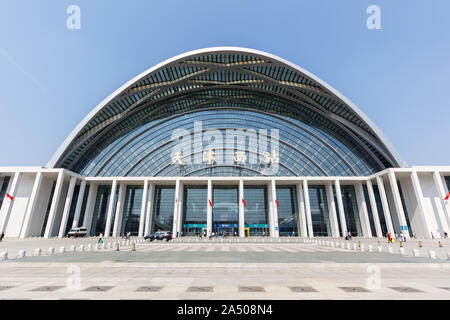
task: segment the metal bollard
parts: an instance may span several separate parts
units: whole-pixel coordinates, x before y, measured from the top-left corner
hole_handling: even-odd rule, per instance
[[[116,244],[116,251],[120,251],[120,246],[118,241]]]
[[[4,251],[0,253],[0,260],[7,260],[8,258],[8,253]]]
[[[136,251],[136,247],[134,242],[132,245],[132,251]]]
[[[39,248],[35,249],[34,254],[34,256],[40,256],[41,254],[41,250],[42,249]]]

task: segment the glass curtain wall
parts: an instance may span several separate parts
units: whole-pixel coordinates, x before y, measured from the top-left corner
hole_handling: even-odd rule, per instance
[[[329,213],[325,186],[321,185],[312,185],[308,187],[310,202],[311,217],[313,229],[313,236],[319,236],[323,237],[327,236],[331,236],[331,227],[329,217]]]
[[[347,231],[351,233],[353,237],[354,236],[362,236],[362,231],[359,216],[358,206],[357,203],[355,189],[353,185],[341,185],[341,191],[344,209],[346,222],[347,226]]]
[[[268,210],[267,191],[267,186],[244,186],[244,199],[246,206],[244,206],[244,225],[246,236],[269,236]]]
[[[207,186],[184,185],[183,208],[183,227],[182,229],[183,235],[192,236],[197,236],[202,234],[207,227]]]
[[[373,213],[371,205],[367,187],[366,185],[363,185],[364,196],[367,208],[369,221],[370,225],[371,232],[373,237],[376,237],[376,230],[374,221],[373,217]]]
[[[153,220],[151,232],[155,232],[159,230],[164,231],[168,231],[172,232],[173,228],[174,200],[175,201],[175,186],[155,186],[155,202],[153,212]]]
[[[386,222],[382,205],[381,198],[379,191],[378,186],[374,185],[373,187],[376,203],[379,217],[381,229],[384,237],[388,231],[387,228]]]
[[[104,233],[106,224],[107,209],[111,191],[111,185],[99,185],[98,187],[96,200],[94,209],[90,235],[93,236],[97,236]]]
[[[212,231],[219,235],[230,236],[238,236],[239,234],[238,202],[238,186],[213,186],[213,226]]]
[[[276,186],[276,197],[278,204],[277,210],[278,218],[279,236],[298,236],[299,232],[298,205],[296,193],[296,186]]]
[[[128,185],[126,190],[125,201],[123,211],[121,227],[120,234],[126,233],[130,232],[132,236],[137,236],[139,231],[140,216],[141,212],[143,191],[143,186],[138,186]]]

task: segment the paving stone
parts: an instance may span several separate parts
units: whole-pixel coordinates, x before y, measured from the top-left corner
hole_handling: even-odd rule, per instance
[[[240,286],[239,288],[239,292],[265,292],[264,288],[263,287],[255,286]]]
[[[215,287],[209,287],[202,286],[198,287],[190,287],[185,291],[190,292],[212,292],[214,288]]]
[[[341,289],[346,292],[350,293],[355,292],[360,292],[358,293],[365,292],[372,292],[362,287],[338,287]]]
[[[290,290],[294,292],[317,292],[319,291],[312,287],[289,287]]]
[[[64,287],[65,286],[43,286],[41,287],[35,288],[31,290],[28,291],[50,292],[52,292],[60,289]]]
[[[103,292],[108,291],[113,288],[115,288],[112,286],[91,286],[81,291],[99,292]]]
[[[134,291],[138,292],[157,292],[161,291],[163,287],[156,287],[142,286],[144,287],[140,287]]]
[[[399,292],[406,293],[416,293],[423,292],[423,291],[410,287],[390,287],[390,288]]]

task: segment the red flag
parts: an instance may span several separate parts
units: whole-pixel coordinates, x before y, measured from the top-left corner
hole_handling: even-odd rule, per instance
[[[247,207],[246,203],[243,198],[242,201],[245,207]]]
[[[175,203],[179,202],[178,201],[177,196],[175,199]]]
[[[278,208],[279,206],[279,204],[277,200],[275,200],[275,202],[277,206]]]
[[[450,196],[450,192],[445,196],[444,200],[448,200]]]
[[[212,204],[211,200],[208,199],[210,207],[211,206],[212,208]]]
[[[14,197],[10,195],[7,193],[6,192],[6,196],[12,201],[14,200]]]

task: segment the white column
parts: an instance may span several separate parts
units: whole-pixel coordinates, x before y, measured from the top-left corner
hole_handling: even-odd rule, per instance
[[[13,200],[12,202],[9,198],[5,198],[1,209],[2,211],[1,218],[2,216],[1,227],[0,225],[1,230],[0,232],[5,232],[9,221],[9,219],[13,205]],[[17,171],[14,175],[11,186],[8,189],[8,193],[13,197],[15,197],[22,175],[22,173],[18,172]]]
[[[274,237],[279,237],[279,233],[278,214],[278,207],[275,201],[277,200],[276,185],[275,181],[273,178],[271,181],[271,191],[273,196],[273,200],[272,205],[273,205],[273,209],[272,213],[273,215],[272,219],[274,227]]]
[[[173,224],[172,235],[174,238],[177,237],[177,233],[178,219],[179,219],[178,214],[178,201],[180,186],[180,180],[178,179],[176,180],[175,191],[174,205],[173,218]]]
[[[244,213],[244,206],[243,202],[244,196],[244,188],[243,179],[240,179],[239,182],[239,206],[238,204],[239,212],[239,237],[245,237],[244,222],[245,224]]]
[[[371,226],[370,228],[370,223],[366,201],[365,199],[363,187],[361,182],[357,182],[355,185],[356,197],[358,206],[359,216],[364,237],[372,237]]]
[[[213,221],[212,216],[213,212],[212,208],[213,209],[209,203],[211,200],[211,204],[213,200],[212,179],[208,179],[208,200],[206,206],[207,204],[207,235],[209,235],[212,230],[212,225]]]
[[[407,227],[407,222],[406,220],[400,195],[397,182],[394,171],[391,169],[388,170],[388,175],[390,184],[392,191],[397,214],[399,222],[401,227]],[[409,232],[405,232],[404,230],[401,230],[405,237],[409,239]]]
[[[381,200],[383,210],[387,229],[390,234],[394,234],[394,231],[391,218],[388,202],[384,186],[383,180],[381,176],[377,176],[376,178],[379,192]]]
[[[333,191],[332,185],[331,181],[326,183],[327,203],[328,201],[329,216],[332,233],[331,237],[338,237],[340,236],[339,231],[339,226],[337,218],[336,206]]]
[[[381,226],[378,213],[378,210],[372,184],[371,180],[367,180],[367,186],[369,197],[372,214],[376,232],[377,237],[383,237]]]
[[[42,180],[42,174],[41,172],[37,172],[34,182],[31,194],[29,199],[28,202],[25,214],[20,233],[20,238],[24,238],[28,236],[29,230],[30,228],[31,218],[33,214],[37,198]]]
[[[64,172],[61,170],[58,174],[58,176],[55,187],[49,214],[44,235],[45,238],[48,238],[52,236],[52,231],[54,223],[56,217],[56,213],[62,188],[63,187],[64,177]]]
[[[86,185],[86,181],[84,180],[82,180],[80,184],[79,190],[76,207],[73,221],[72,226],[72,228],[78,227],[79,220],[81,212],[83,202],[84,198],[85,189]]]
[[[98,187],[98,185],[94,183],[91,183],[89,189],[88,197],[87,199],[85,213],[82,226],[87,228],[87,233],[89,236],[91,227],[92,221],[93,212],[95,208],[95,204]]]
[[[151,232],[153,213],[154,193],[154,183],[150,182],[149,184],[148,197],[146,211],[146,215],[145,230],[144,234],[147,235]]]
[[[442,207],[442,215],[439,211],[439,215],[441,222],[445,232],[449,233],[450,232],[449,228],[450,224],[450,206],[443,200],[446,195],[446,193],[443,185],[441,176],[439,172],[434,170],[433,174],[433,178],[440,197],[440,203]]]
[[[76,177],[71,177],[68,190],[67,192],[66,199],[63,211],[62,219],[61,220],[59,232],[58,237],[60,238],[64,237],[66,229],[70,211],[70,208],[72,203],[73,195],[76,183]]]
[[[307,225],[305,207],[305,200],[304,202],[302,183],[297,183],[297,196],[299,204],[298,208],[299,212],[298,211],[299,219],[299,223],[298,221],[299,227],[299,236],[303,237],[307,237],[308,236],[307,229]]]
[[[110,196],[108,206],[106,223],[105,228],[104,236],[105,238],[110,236],[111,227],[113,211],[114,211],[114,205],[117,187],[117,179],[113,179],[112,184]]]
[[[420,184],[418,177],[417,172],[413,171],[411,173],[411,179],[418,206],[419,211],[419,215],[422,223],[421,224],[426,234],[425,236],[428,238],[431,238],[431,232],[425,213],[425,208],[422,190]]]
[[[141,208],[140,219],[139,228],[138,237],[143,237],[144,230],[145,216],[147,200],[148,190],[148,180],[145,180],[144,183],[142,197]]]
[[[344,238],[347,234],[348,229],[347,228],[345,214],[342,198],[340,183],[338,179],[336,179],[335,181],[336,199],[337,197],[338,208],[340,221],[341,223],[342,235]]]
[[[124,182],[120,182],[119,186],[119,190],[117,203],[116,208],[114,219],[113,232],[113,237],[117,237],[121,235],[120,234],[122,227],[123,215],[123,211],[125,200],[127,184]]]
[[[311,213],[309,196],[309,192],[308,183],[306,179],[304,180],[303,181],[303,191],[304,195],[305,207],[307,221],[308,237],[313,237],[313,230]]]

